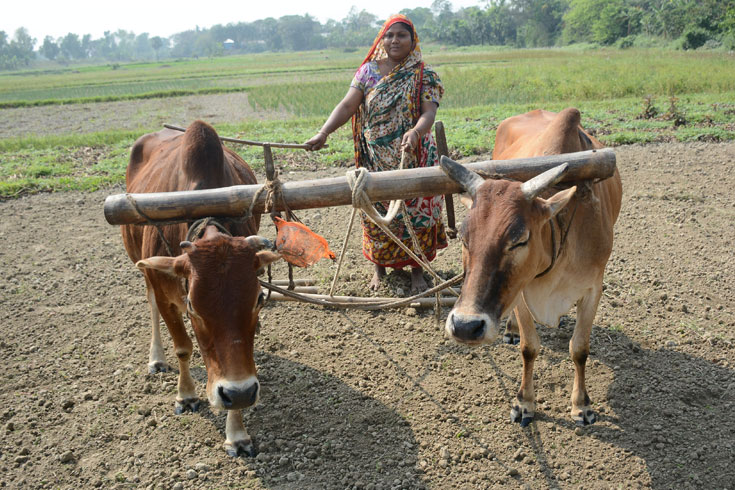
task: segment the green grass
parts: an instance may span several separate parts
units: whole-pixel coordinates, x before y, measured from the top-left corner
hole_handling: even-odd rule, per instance
[[[515,50],[477,47],[450,49],[430,45],[424,49],[426,59],[440,74],[446,90],[437,118],[445,123],[450,150],[464,156],[491,152],[497,126],[504,118],[540,107],[553,111],[573,106],[583,111],[582,124],[607,145],[669,141],[721,141],[735,139],[735,64],[730,54],[698,52],[677,52],[648,49],[618,51],[585,49]],[[345,92],[362,54],[332,50],[303,53],[286,53],[120,65],[84,66],[48,71],[30,71],[0,74],[0,107],[89,102],[246,91],[251,104],[257,109],[276,110],[271,119],[255,119],[216,126],[221,135],[271,142],[303,142],[313,135]],[[0,199],[36,192],[94,189],[123,182],[129,147],[142,131],[110,131],[87,134],[72,133],[0,139]],[[274,149],[276,164],[286,169],[292,166],[350,165],[354,154],[348,123],[329,138],[329,148],[317,153]],[[262,150],[258,147],[232,146],[256,169],[262,168]],[[675,104],[688,123],[678,128],[665,118],[673,94],[679,99]],[[652,95],[658,118],[638,119],[643,110],[643,96]],[[84,158],[84,151],[94,151],[95,158]]]

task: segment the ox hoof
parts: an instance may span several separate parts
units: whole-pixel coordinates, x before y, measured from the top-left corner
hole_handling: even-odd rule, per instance
[[[596,423],[596,415],[594,411],[590,409],[586,409],[584,410],[580,410],[574,415],[572,417],[574,421],[576,426],[582,427]]]
[[[256,451],[254,446],[250,440],[242,440],[244,441],[226,442],[224,444],[225,450],[228,455],[236,458],[241,456],[250,457],[256,457]]]
[[[200,400],[197,398],[189,398],[181,401],[177,400],[175,403],[175,414],[180,415],[186,412],[194,413],[198,411],[200,404]]]
[[[518,345],[520,342],[520,336],[517,334],[509,333],[505,333],[502,340],[504,344],[514,345]]]
[[[170,366],[166,362],[160,361],[155,361],[157,362],[152,362],[148,364],[148,370],[149,374],[154,374],[168,372],[170,371]]]
[[[521,408],[520,406],[513,406],[510,413],[511,423],[519,423],[523,429],[532,423],[534,416],[534,412],[529,412],[528,409]]]

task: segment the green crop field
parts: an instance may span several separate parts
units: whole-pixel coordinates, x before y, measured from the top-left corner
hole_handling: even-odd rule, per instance
[[[29,193],[70,189],[93,189],[123,181],[128,149],[138,135],[160,129],[160,122],[170,115],[164,108],[148,115],[139,129],[109,127],[82,131],[72,122],[51,134],[43,128],[65,114],[64,107],[81,107],[97,120],[105,120],[113,100],[132,105],[156,98],[168,101],[160,107],[175,107],[186,96],[213,94],[226,99],[233,92],[245,92],[253,117],[248,110],[215,125],[220,134],[264,141],[301,142],[311,137],[346,91],[353,73],[363,57],[363,53],[330,50],[299,53],[274,53],[195,60],[183,60],[146,63],[67,67],[55,70],[0,73],[0,109],[7,128],[12,128],[14,119],[37,118],[29,131],[0,133],[0,197],[7,198]],[[445,84],[445,95],[437,117],[445,122],[450,150],[460,157],[491,152],[496,126],[506,117],[537,108],[557,110],[574,105],[583,112],[583,124],[607,145],[675,141],[718,141],[735,139],[735,57],[727,53],[700,51],[586,49],[580,48],[520,50],[475,47],[459,49],[430,46],[424,48],[425,60],[436,69]],[[347,164],[353,156],[348,124],[330,137],[330,148],[318,154],[290,151],[275,155],[279,165],[310,164]],[[257,169],[263,160],[259,148],[239,147],[235,148]],[[203,108],[200,117],[207,120],[207,109]]]

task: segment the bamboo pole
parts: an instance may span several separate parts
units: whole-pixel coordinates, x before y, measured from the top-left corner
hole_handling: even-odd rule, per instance
[[[311,146],[303,144],[279,143],[260,142],[256,141],[239,139],[219,136],[220,140],[223,141],[240,144],[254,146],[268,146],[272,148],[278,148],[301,149],[309,150]],[[165,128],[183,132],[187,130],[185,128],[169,124],[163,124]],[[326,148],[329,146],[325,144],[322,148]]]
[[[316,280],[312,278],[304,278],[302,279],[294,279],[295,286],[312,286],[316,284]],[[281,280],[275,280],[271,281],[272,284],[280,286],[288,286],[289,282],[286,278]]]
[[[331,296],[323,294],[303,294],[303,296],[313,299],[329,301],[348,304],[356,304],[395,301],[400,298],[374,297]],[[435,297],[429,297],[425,298],[418,298],[404,307],[423,308],[434,307],[436,302]],[[280,301],[294,302],[299,300],[274,291],[270,297],[271,300]],[[457,298],[452,296],[447,296],[440,299],[441,306],[453,306]]]
[[[146,216],[153,222],[163,224],[189,221],[208,216],[226,216],[239,217],[244,215],[257,192],[262,188],[262,183],[206,190],[112,195],[107,198],[104,205],[104,213],[108,223],[115,225],[148,223]],[[567,154],[509,160],[484,161],[467,164],[467,168],[495,178],[508,178],[524,181],[563,163],[569,163],[569,169],[563,181],[573,181],[608,178],[615,173],[615,153],[611,148]],[[461,192],[460,186],[443,173],[439,167],[429,167],[371,173],[365,189],[373,202]],[[351,204],[352,199],[347,177],[342,177],[290,182],[285,182],[282,186],[283,197],[291,210],[318,208]],[[263,213],[266,197],[265,192],[260,194],[253,208],[253,213]],[[276,211],[281,210],[281,203],[276,203]]]
[[[301,294],[318,294],[320,289],[316,286],[296,286],[293,291],[293,292]],[[263,293],[267,294],[268,292],[267,288],[262,288]],[[281,294],[279,293],[272,292],[271,295],[276,294]],[[284,286],[288,286],[285,283]]]

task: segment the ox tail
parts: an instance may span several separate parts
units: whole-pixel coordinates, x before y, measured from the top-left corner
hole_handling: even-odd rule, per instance
[[[182,143],[180,148],[183,170],[189,182],[196,183],[196,188],[205,188],[218,187],[225,182],[225,175],[224,154],[221,142],[217,133],[212,126],[200,120],[196,120],[190,124],[184,134]]]

